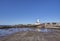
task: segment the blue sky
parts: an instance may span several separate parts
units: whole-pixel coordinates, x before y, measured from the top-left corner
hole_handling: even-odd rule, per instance
[[[15,24],[24,24],[35,23],[36,19],[39,18],[41,23],[46,22],[60,22],[60,0],[0,0],[0,25],[4,25]]]

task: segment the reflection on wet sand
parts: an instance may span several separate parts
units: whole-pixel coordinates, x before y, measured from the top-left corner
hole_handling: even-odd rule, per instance
[[[24,32],[22,31],[26,32],[29,31],[33,31],[44,32],[53,32],[53,30],[51,29],[46,29],[42,28],[42,29],[30,28],[11,28],[7,29],[0,29],[0,37],[12,34],[18,32]]]

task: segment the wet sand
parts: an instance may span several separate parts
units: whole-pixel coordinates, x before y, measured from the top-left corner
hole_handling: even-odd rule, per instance
[[[18,32],[14,34],[7,36],[1,39],[0,40],[1,41],[60,41],[60,30],[56,30],[53,32],[42,32],[34,31],[36,32],[31,31],[25,32]]]

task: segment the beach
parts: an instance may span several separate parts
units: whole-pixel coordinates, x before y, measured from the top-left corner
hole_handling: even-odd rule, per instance
[[[26,31],[20,32],[18,32],[7,36],[0,39],[0,41],[60,41],[60,30],[56,30],[53,32],[45,32],[33,31],[28,31],[24,32]]]

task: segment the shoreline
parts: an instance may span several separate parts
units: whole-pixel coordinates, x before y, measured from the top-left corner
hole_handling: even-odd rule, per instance
[[[36,32],[30,32],[32,31],[26,32],[19,32],[15,33],[3,38],[3,39],[0,40],[1,41],[38,41],[36,40],[41,41],[49,41],[47,40],[52,41],[60,41],[60,32],[59,34],[60,30],[59,29],[59,33],[58,31],[56,32],[50,33],[52,32],[48,33]],[[57,35],[57,36],[56,37],[56,35]],[[51,38],[51,36],[52,36],[52,37]],[[54,39],[54,37],[55,37],[55,38]],[[49,38],[49,39],[48,40],[48,38]]]

